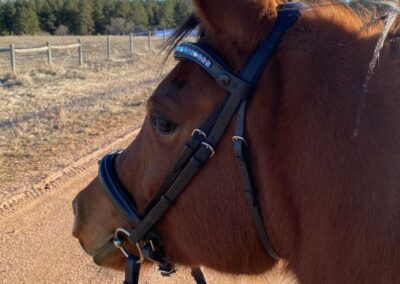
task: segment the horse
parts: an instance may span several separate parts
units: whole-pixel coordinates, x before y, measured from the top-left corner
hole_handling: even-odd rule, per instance
[[[390,30],[379,51],[379,61],[371,67],[382,32],[382,24],[366,25],[370,18],[356,13],[344,5],[331,4],[311,6],[287,32],[257,84],[248,107],[246,125],[251,177],[257,189],[263,224],[274,248],[300,283],[400,283],[400,173],[400,71],[398,45],[395,27]],[[268,272],[279,263],[264,251],[243,195],[243,185],[233,155],[232,135],[235,126],[233,120],[215,149],[215,154],[190,182],[186,189],[156,225],[156,230],[163,236],[165,253],[170,260],[189,267],[204,266],[226,273],[254,275]],[[115,168],[119,179],[136,202],[139,210],[143,210],[165,178],[188,138],[225,96],[225,91],[197,65],[189,61],[180,61],[164,79],[147,102],[147,115],[136,138],[116,159]],[[198,25],[202,31],[199,41],[205,43],[225,58],[236,73],[260,41],[269,33],[276,18],[279,0],[193,0],[196,15],[180,30],[181,36]],[[129,228],[129,224],[117,211],[102,188],[99,178],[95,178],[73,201],[75,218],[73,234],[99,265],[121,270],[125,262],[125,257],[111,245],[116,227]]]

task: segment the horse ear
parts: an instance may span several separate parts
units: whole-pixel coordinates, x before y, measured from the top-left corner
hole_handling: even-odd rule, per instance
[[[225,38],[229,37],[231,39],[238,41],[241,39],[245,39],[261,30],[265,26],[264,23],[276,15],[276,10],[277,4],[276,0],[197,0],[193,0],[197,15],[209,31]]]

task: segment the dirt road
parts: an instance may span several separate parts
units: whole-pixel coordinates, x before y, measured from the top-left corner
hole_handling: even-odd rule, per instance
[[[128,143],[135,133],[130,133],[105,149],[100,150],[77,162],[37,187],[36,192],[21,197],[14,203],[4,203],[0,208],[0,283],[122,283],[123,277],[121,273],[104,269],[94,265],[90,257],[85,254],[75,239],[71,235],[72,218],[71,201],[76,194],[96,175],[97,167],[96,159],[111,149],[120,148]],[[146,267],[141,276],[141,283],[193,283],[188,269],[180,269],[177,275],[169,279],[161,278],[152,267]],[[256,279],[250,278],[225,277],[207,270],[206,275],[208,283],[254,283]],[[269,277],[262,277],[262,283],[282,283],[282,278],[274,276],[273,280],[268,281]]]

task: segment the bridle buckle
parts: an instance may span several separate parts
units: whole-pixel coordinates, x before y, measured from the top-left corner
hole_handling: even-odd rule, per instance
[[[159,266],[159,268],[158,270],[163,277],[169,277],[176,272],[177,268],[177,266],[173,265],[169,265],[165,266]]]
[[[126,258],[129,258],[133,256],[127,251],[123,245],[123,239],[120,237],[123,236],[128,239],[131,235],[128,231],[122,228],[118,228],[115,233],[113,241],[115,247],[121,251]],[[140,244],[136,242],[136,247],[139,253],[139,257],[137,261],[138,264],[142,264],[144,262],[145,258]]]
[[[248,144],[245,138],[240,136],[233,136],[232,139],[233,142],[241,141],[245,144],[248,145]]]
[[[207,137],[207,135],[203,130],[199,129],[194,129],[191,136],[193,137],[195,134],[198,134],[204,137],[205,140]]]
[[[209,144],[205,142],[202,142],[201,145],[202,145],[208,150],[211,152],[210,157],[211,159],[215,154],[216,153],[213,147]]]

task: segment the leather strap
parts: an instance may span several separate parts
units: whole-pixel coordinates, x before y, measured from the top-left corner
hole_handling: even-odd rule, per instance
[[[244,186],[244,191],[245,197],[249,205],[250,211],[260,240],[264,248],[271,257],[276,260],[280,258],[271,242],[262,218],[256,190],[253,185],[250,173],[247,151],[247,143],[245,139],[245,120],[246,116],[247,102],[251,98],[249,97],[242,101],[237,114],[236,130],[233,138],[235,159],[237,163]],[[301,9],[305,7],[305,3],[297,2],[281,5],[278,8],[278,17],[268,37],[260,43],[255,53],[250,57],[245,66],[240,73],[240,77],[246,80],[250,81],[254,84],[258,81],[265,67],[269,61],[277,47],[279,42],[288,29],[296,22],[301,15]]]
[[[116,158],[121,152],[114,152],[106,155],[99,163],[99,178],[105,190],[113,204],[118,211],[133,228],[137,226],[142,220],[141,215],[137,209],[136,203],[120,182],[115,171],[114,163]]]
[[[135,256],[131,256],[127,258],[125,265],[125,277],[124,284],[136,284],[138,283],[141,265],[138,261],[138,258],[134,257]]]
[[[260,212],[256,189],[252,185],[251,177],[246,148],[245,131],[245,120],[247,104],[251,98],[252,92],[261,75],[286,31],[297,21],[301,14],[301,10],[306,6],[302,2],[279,5],[278,10],[278,16],[270,34],[258,46],[238,75],[234,75],[229,67],[220,56],[202,44],[185,43],[178,46],[175,52],[175,57],[192,61],[199,65],[223,87],[228,93],[222,104],[218,105],[205,122],[201,128],[194,132],[172,170],[162,185],[147,206],[142,215],[138,211],[134,201],[119,181],[114,168],[114,159],[120,153],[112,153],[106,156],[100,161],[99,174],[100,180],[113,203],[134,230],[127,238],[134,245],[142,241],[141,253],[147,259],[159,265],[161,270],[168,275],[174,272],[174,267],[167,262],[161,249],[161,239],[151,230],[154,226],[171,206],[208,159],[215,154],[215,147],[225,132],[234,115],[237,113],[237,120],[234,141],[234,150],[235,156],[245,188],[244,192],[261,242],[268,254],[275,259],[280,259],[271,243],[265,228]],[[134,257],[128,257],[126,269],[127,277],[125,284],[137,284],[140,266]]]

